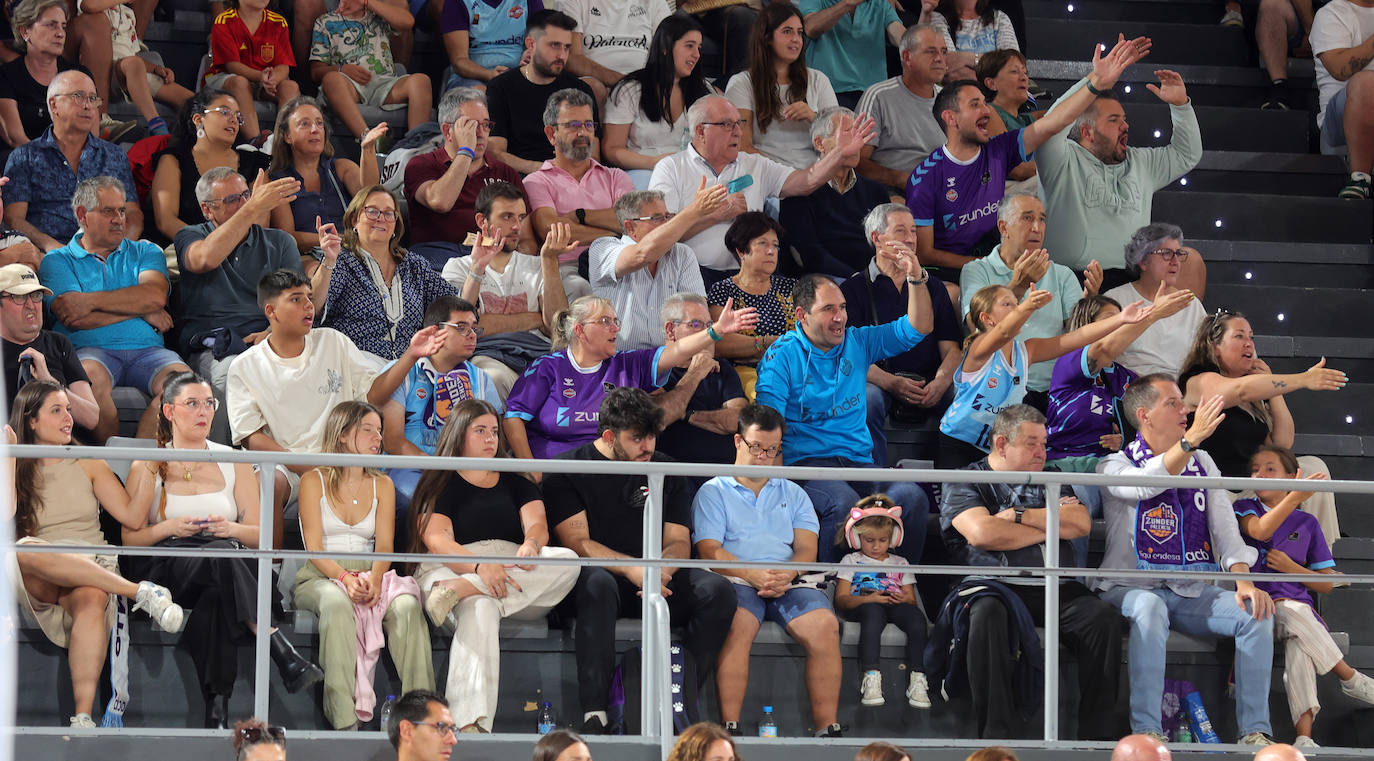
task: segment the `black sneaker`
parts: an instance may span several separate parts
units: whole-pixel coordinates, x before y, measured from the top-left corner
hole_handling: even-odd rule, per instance
[[[580,729],[580,734],[585,735],[604,735],[609,734],[608,728],[599,716],[593,716],[584,720]]]
[[[822,731],[817,733],[815,737],[822,738],[843,738],[843,733],[847,728],[838,723],[834,723]]]
[[[1259,107],[1263,110],[1281,110],[1286,111],[1291,109],[1287,101],[1288,89],[1285,82],[1280,81],[1273,83],[1269,86],[1268,92],[1264,101]]]
[[[740,737],[742,734],[737,721],[727,721],[723,723],[723,727],[730,736],[735,737]]]

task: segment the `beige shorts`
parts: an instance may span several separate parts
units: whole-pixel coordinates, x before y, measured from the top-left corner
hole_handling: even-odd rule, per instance
[[[405,102],[389,104],[384,103],[394,86],[402,79],[404,75],[382,75],[374,73],[367,84],[361,84],[351,78],[347,78],[358,94],[362,105],[378,107],[384,110],[396,110],[408,106]]]

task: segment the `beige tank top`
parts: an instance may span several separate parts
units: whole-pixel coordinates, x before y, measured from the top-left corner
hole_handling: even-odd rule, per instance
[[[77,460],[68,459],[40,467],[41,484],[38,492],[41,502],[36,511],[35,537],[53,543],[60,543],[71,540],[86,544],[107,545],[100,527],[99,513],[100,507],[91,481]]]

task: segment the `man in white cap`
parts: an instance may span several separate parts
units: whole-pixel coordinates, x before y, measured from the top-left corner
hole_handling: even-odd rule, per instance
[[[63,335],[43,329],[43,297],[52,293],[43,286],[32,269],[24,264],[14,263],[0,267],[0,337],[2,344],[6,408],[10,408],[19,389],[31,380],[53,381],[67,387],[74,422],[85,428],[93,429],[98,419],[98,410],[89,380],[70,341]]]

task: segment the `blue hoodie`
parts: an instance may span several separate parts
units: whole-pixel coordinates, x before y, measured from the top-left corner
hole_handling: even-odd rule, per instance
[[[905,315],[887,324],[847,329],[843,342],[828,351],[821,351],[805,336],[800,325],[777,340],[764,355],[757,369],[756,402],[779,410],[787,422],[787,431],[783,441],[783,462],[788,465],[805,458],[838,456],[858,463],[871,463],[873,446],[866,419],[866,373],[873,362],[907,352],[927,336],[915,330]]]

